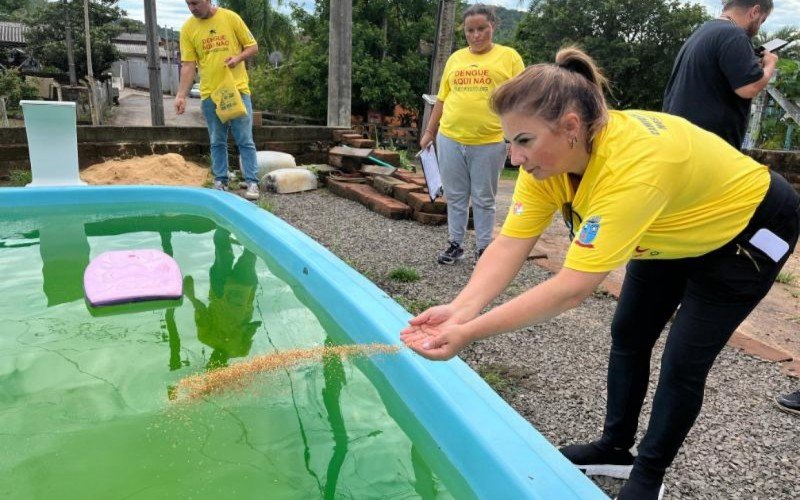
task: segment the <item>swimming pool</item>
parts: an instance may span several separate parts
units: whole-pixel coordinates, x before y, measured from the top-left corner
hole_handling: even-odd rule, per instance
[[[117,341],[134,349],[121,359],[154,360],[159,354],[143,354],[135,349],[154,349],[146,327],[138,338],[129,334],[141,326],[125,323],[138,316],[158,323],[167,353],[161,363],[175,374],[200,370],[214,361],[213,341],[203,338],[196,312],[209,310],[213,278],[208,263],[218,254],[233,255],[228,276],[238,275],[232,268],[253,268],[247,278],[233,279],[242,297],[255,274],[260,296],[244,310],[221,307],[222,317],[244,317],[244,324],[256,323],[252,311],[274,308],[271,317],[286,316],[281,322],[261,320],[256,333],[228,348],[226,362],[240,354],[332,343],[398,343],[398,332],[410,315],[378,288],[319,245],[270,214],[237,197],[205,189],[150,187],[0,188],[0,221],[4,226],[0,262],[5,268],[22,269],[18,291],[24,302],[41,301],[43,310],[57,311],[41,329],[46,337],[16,335],[17,343],[40,352],[74,328],[88,348],[77,355],[91,365],[111,357],[115,332],[129,332]],[[170,411],[164,377],[131,393],[141,399],[116,403],[131,410],[109,424],[127,437],[112,445],[138,451],[129,463],[109,468],[109,474],[141,468],[134,484],[152,484],[150,492],[171,491],[166,485],[198,476],[179,491],[213,496],[236,490],[242,498],[264,487],[265,475],[287,483],[274,497],[297,497],[300,485],[312,496],[330,498],[347,492],[357,498],[391,495],[430,498],[606,498],[602,493],[460,360],[434,364],[405,351],[397,355],[311,366],[265,379],[254,398],[261,403],[244,407],[235,395],[216,405],[226,418],[218,422],[214,409]],[[170,249],[192,282],[182,302],[149,310],[91,311],[84,305],[79,290],[69,286],[98,251],[129,247],[136,244]],[[170,454],[172,444],[179,450],[188,442],[213,442],[215,450],[251,439],[247,453],[262,453],[253,460],[239,460],[252,481],[246,485],[231,479],[242,475],[226,465],[219,481],[200,473],[203,465],[185,464],[184,450]],[[82,465],[76,454],[59,456],[59,447],[51,447],[41,469],[28,477],[34,493],[46,494],[38,480],[62,481]],[[260,445],[275,438],[268,430],[287,427],[292,418],[296,422],[285,431],[298,447],[288,464],[275,463],[266,471],[250,465],[270,462]],[[41,445],[43,426],[61,423],[60,393],[41,390],[39,403],[51,407],[37,429],[19,424],[14,439]],[[19,378],[28,354],[0,355],[0,389]],[[12,386],[0,399],[0,418],[9,421],[27,387]],[[96,382],[98,387],[137,385],[123,364],[105,368],[109,380]],[[111,434],[81,434],[73,449],[102,448]],[[124,429],[131,416],[146,414],[147,424],[139,434]],[[102,414],[110,405],[98,401],[120,395],[116,388],[89,400]],[[152,460],[162,466],[150,470],[145,448],[137,448],[137,440],[162,451]],[[207,456],[208,449],[195,443],[202,462],[229,463],[231,457]],[[264,407],[275,401],[290,401],[275,421]],[[20,320],[11,306],[0,310],[7,325]],[[298,325],[317,325],[312,336],[295,335]],[[236,431],[218,429],[231,418],[230,408],[235,408]],[[180,348],[173,349],[175,327],[191,333],[179,335]],[[379,431],[368,432],[372,419],[383,422]],[[391,478],[385,477],[388,463],[398,464]],[[65,468],[56,479],[47,466]],[[32,247],[42,260],[28,263]],[[69,427],[52,438],[57,440],[70,435]],[[299,393],[308,395],[306,404],[296,402]],[[44,380],[50,363],[35,380]],[[78,318],[59,326],[71,313]],[[210,425],[217,431],[197,433]],[[87,487],[105,484],[103,477]],[[18,477],[24,463],[9,477]],[[155,421],[166,414],[168,423]]]

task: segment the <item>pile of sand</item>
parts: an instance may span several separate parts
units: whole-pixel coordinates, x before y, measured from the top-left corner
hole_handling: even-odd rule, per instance
[[[172,153],[163,155],[155,155],[124,160],[113,160],[91,166],[80,172],[81,178],[86,182],[93,185],[167,185],[202,186],[209,178],[209,169],[192,162],[188,162],[179,154]]]

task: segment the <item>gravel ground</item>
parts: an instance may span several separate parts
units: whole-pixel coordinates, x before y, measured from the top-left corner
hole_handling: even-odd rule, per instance
[[[779,367],[725,347],[711,373],[702,412],[666,478],[666,499],[800,499],[800,418],[778,411],[771,401],[775,395],[795,390],[800,383],[780,373]],[[601,431],[604,416],[606,363],[609,346],[609,324],[615,305],[615,299],[598,293],[578,308],[544,324],[472,344],[461,356],[471,367],[483,375],[511,405],[556,446],[595,439]],[[434,256],[446,246],[446,227],[427,227],[411,221],[391,221],[359,205],[321,190],[293,195],[264,195],[274,213],[317,240],[392,296],[414,314],[430,305],[450,301],[467,282],[472,267],[470,258],[455,266],[437,265]],[[549,273],[530,262],[510,286],[504,300],[548,278]],[[658,373],[657,363],[663,348],[663,340],[656,345],[650,391],[640,423],[640,433],[646,427],[652,393]],[[401,283],[386,277],[390,271],[401,266],[415,269],[422,279],[412,283]],[[617,493],[622,481],[604,478],[597,483],[609,496]]]

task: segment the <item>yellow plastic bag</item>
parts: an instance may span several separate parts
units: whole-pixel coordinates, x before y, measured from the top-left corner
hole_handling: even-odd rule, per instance
[[[216,113],[222,123],[225,123],[231,120],[242,117],[247,115],[247,111],[237,87],[230,69],[226,69],[224,79],[211,94],[211,98],[216,105]]]

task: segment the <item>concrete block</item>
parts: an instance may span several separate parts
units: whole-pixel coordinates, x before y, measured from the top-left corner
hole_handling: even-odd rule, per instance
[[[412,215],[413,219],[423,224],[428,225],[441,225],[447,223],[447,218],[446,214],[437,214],[429,213],[418,211],[414,211]]]
[[[403,183],[403,184],[394,185],[394,189],[392,195],[394,198],[404,203],[406,203],[408,199],[408,194],[414,192],[422,192],[422,188],[416,184],[410,183]]]
[[[384,149],[374,149],[371,156],[390,164],[396,167],[401,168],[400,154],[398,152]]]
[[[345,139],[345,143],[355,148],[375,148],[375,141],[371,139],[367,139],[359,138],[358,139],[352,138],[354,139]]]
[[[415,211],[437,214],[445,214],[447,210],[447,204],[437,199],[432,202],[428,193],[422,192],[410,192],[407,196],[406,203]]]
[[[393,196],[395,186],[405,183],[401,180],[388,176],[373,176],[372,179],[372,186],[379,192],[388,196]]]

